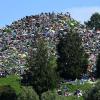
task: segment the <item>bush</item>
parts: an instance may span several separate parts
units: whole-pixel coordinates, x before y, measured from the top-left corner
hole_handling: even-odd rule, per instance
[[[35,91],[31,88],[33,87],[28,87],[30,86],[26,87],[22,87],[22,90],[18,97],[18,100],[39,100],[39,98]]]
[[[84,99],[87,100],[100,100],[100,81],[95,85],[96,86],[91,89],[86,93],[85,92]]]
[[[59,95],[54,92],[50,91],[46,91],[48,92],[44,92],[41,97],[41,100],[77,100],[78,98],[76,96],[70,96],[68,97]],[[83,100],[83,98],[79,98],[80,99],[78,100]]]
[[[56,94],[52,93],[51,91],[46,91],[48,92],[44,92],[41,97],[41,100],[56,100]]]
[[[0,86],[0,100],[17,100],[17,96],[15,91],[12,87],[8,85],[9,86]]]

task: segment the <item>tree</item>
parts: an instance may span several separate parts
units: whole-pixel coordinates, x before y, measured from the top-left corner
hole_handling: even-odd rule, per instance
[[[49,52],[46,40],[42,37],[38,38],[37,38],[35,42],[35,45],[32,47],[31,52],[27,60],[27,67],[29,67],[29,70],[32,75],[32,79],[31,82],[30,82],[33,87],[39,96],[40,97],[42,93],[50,89],[52,89],[56,87],[57,78],[55,70],[55,67],[53,67],[52,58]]]
[[[100,29],[100,14],[98,13],[94,13],[91,17],[89,21],[85,22],[86,26],[92,29],[95,28],[95,30]]]
[[[22,87],[21,93],[18,95],[18,100],[39,100],[39,97],[36,93],[32,88],[33,87]]]
[[[67,33],[67,34],[60,38],[60,40],[57,46],[58,57],[57,62],[58,66],[57,70],[62,78],[71,79],[80,78],[81,74],[86,73],[87,69],[87,66],[88,62],[87,57],[83,49],[81,42],[81,38],[80,38],[78,33],[71,30],[71,31]]]
[[[84,94],[84,99],[87,100],[100,100],[100,80],[99,82],[95,84],[95,86]]]
[[[99,78],[100,78],[100,54],[99,52],[97,61],[96,66],[96,77]]]
[[[10,86],[0,86],[0,100],[17,100],[17,96],[15,90]]]

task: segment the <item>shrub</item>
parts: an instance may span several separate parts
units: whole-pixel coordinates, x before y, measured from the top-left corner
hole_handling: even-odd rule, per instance
[[[17,100],[17,96],[15,91],[12,87],[8,85],[9,86],[0,86],[0,100]]]
[[[41,100],[56,100],[56,94],[50,91],[46,91],[48,92],[44,92],[41,97]]]
[[[100,80],[95,86],[86,93],[85,92],[84,99],[87,100],[100,100]]]
[[[51,91],[46,91],[48,92],[44,92],[41,97],[41,100],[77,100],[78,98],[74,96],[69,96],[69,97],[58,95],[55,93]],[[79,98],[79,100],[84,100],[81,98]]]
[[[18,97],[18,100],[39,100],[39,98],[35,91],[31,88],[33,87],[28,87],[30,86],[26,87],[22,87],[22,90]]]

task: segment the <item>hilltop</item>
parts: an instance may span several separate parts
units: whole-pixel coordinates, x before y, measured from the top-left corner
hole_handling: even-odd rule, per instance
[[[43,36],[48,40],[50,49],[55,53],[56,45],[59,41],[59,36],[63,36],[63,34],[67,34],[68,31],[73,28],[74,29],[77,31],[82,39],[83,43],[83,46],[86,52],[89,56],[90,65],[89,65],[91,68],[89,70],[95,66],[96,56],[97,56],[100,49],[99,41],[100,37],[100,34],[96,31],[88,29],[86,29],[84,25],[82,25],[77,21],[72,18],[68,12],[64,14],[62,13],[56,13],[52,12],[54,13],[43,13],[36,15],[27,16],[17,21],[12,22],[12,24],[11,25],[7,25],[4,29],[0,29],[0,66],[4,68],[4,67],[8,69],[11,68],[17,67],[19,71],[19,67],[20,68],[24,67],[26,58],[27,57],[30,50],[31,50],[30,45],[32,45],[32,43],[37,36]]]

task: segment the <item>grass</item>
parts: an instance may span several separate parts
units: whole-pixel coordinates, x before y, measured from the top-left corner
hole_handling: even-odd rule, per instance
[[[84,100],[83,97],[79,97],[79,98],[76,96],[67,96],[69,97],[62,96],[58,96],[57,100]]]
[[[65,83],[62,85],[62,89],[64,86],[67,86],[69,90],[69,92],[73,92],[78,89],[83,90],[81,91],[86,91],[92,87],[92,84],[87,83],[79,85],[80,84],[76,85],[71,84],[67,83]]]
[[[22,87],[20,83],[20,77],[15,75],[12,75],[8,76],[4,78],[0,78],[0,86],[6,85],[10,85],[13,89],[14,87],[14,89],[16,92],[16,94],[19,94],[20,93],[22,88],[20,87]],[[75,85],[68,83],[63,83],[61,86],[61,90],[63,91],[64,86],[68,87],[69,90],[67,91],[70,92],[74,93],[76,89],[81,89],[79,90],[86,91],[88,90],[93,86],[89,83],[87,83],[79,85]],[[57,100],[84,100],[83,97],[79,97],[79,98],[76,96],[67,96],[69,97],[63,96],[59,96],[56,91],[56,89],[53,91],[51,91],[55,96],[56,94]]]
[[[20,80],[18,76],[14,75],[9,75],[11,76],[8,76],[4,78],[0,78],[0,86],[6,85],[10,85],[13,89],[14,87],[14,89],[18,95],[19,92],[20,94],[21,89]]]
[[[80,85],[78,84],[79,85],[75,85],[68,83],[63,83],[61,86],[62,93],[64,90],[63,89],[65,86],[68,87],[68,91],[69,93],[73,93],[78,89],[83,91],[83,92],[87,91],[92,88],[93,85],[89,83],[85,83]],[[66,96],[68,97],[64,96],[60,96],[57,94],[56,93],[57,96],[57,100],[84,100],[83,96],[82,96],[78,98],[79,97],[72,95],[74,96]],[[54,91],[56,92],[56,90]]]

